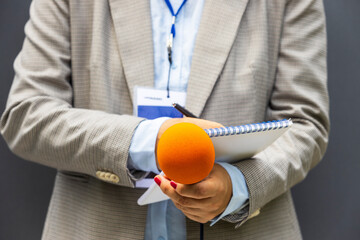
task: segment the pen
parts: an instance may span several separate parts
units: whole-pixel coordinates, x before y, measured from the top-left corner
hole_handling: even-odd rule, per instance
[[[173,105],[173,107],[185,116],[188,117],[197,118],[196,116],[186,109],[180,105],[176,103],[171,104]]]

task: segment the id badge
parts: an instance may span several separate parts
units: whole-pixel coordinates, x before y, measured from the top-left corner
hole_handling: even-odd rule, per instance
[[[152,88],[140,87],[135,87],[135,92],[134,111],[134,115],[140,117],[145,118],[150,120],[155,119],[161,117],[182,118],[183,114],[176,110],[172,105],[173,103],[177,103],[181,105],[181,106],[185,106],[186,98],[186,92],[170,91],[168,95],[168,90],[161,90]]]

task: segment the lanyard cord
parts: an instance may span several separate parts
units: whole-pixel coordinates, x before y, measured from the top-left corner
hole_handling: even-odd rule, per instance
[[[169,63],[169,69],[167,85],[167,96],[169,99],[170,95],[170,77],[172,61],[172,52],[173,38],[174,38],[176,33],[175,28],[175,24],[176,18],[182,8],[185,4],[187,0],[184,0],[180,6],[176,13],[175,13],[171,4],[169,0],[164,0],[168,8],[172,15],[172,24],[171,28],[170,35],[167,42],[168,57]]]
[[[185,4],[187,0],[184,0],[180,6],[178,10],[175,15],[172,5],[169,0],[165,0],[165,2],[167,6],[173,17],[172,20],[171,34],[172,34],[174,38],[176,33],[175,28],[175,20],[180,11]]]

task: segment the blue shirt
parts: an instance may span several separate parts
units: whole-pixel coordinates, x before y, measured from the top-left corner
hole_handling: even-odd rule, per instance
[[[176,19],[176,37],[174,38],[170,84],[170,90],[181,91],[186,91],[189,77],[193,51],[204,4],[204,0],[198,0],[194,1],[187,1],[179,13]],[[172,16],[166,5],[164,0],[150,0],[154,51],[154,87],[158,89],[166,89],[167,85],[169,64],[166,44],[170,33]],[[182,213],[178,210],[168,201],[149,205],[145,235],[145,239],[186,239],[186,232],[184,219]],[[135,132],[130,147],[130,154],[128,164],[129,168],[145,171],[159,172],[156,166],[154,150],[158,131],[163,122],[169,118],[159,118],[152,120],[146,120],[140,123]],[[219,216],[212,220],[211,226],[225,216],[239,209],[248,199],[248,191],[244,177],[239,169],[227,163],[217,163],[225,168],[231,178],[233,195],[225,211]],[[175,13],[184,0],[170,0]]]

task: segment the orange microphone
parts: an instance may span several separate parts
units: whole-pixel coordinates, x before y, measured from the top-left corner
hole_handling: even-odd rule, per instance
[[[167,177],[176,182],[184,184],[191,184],[199,182],[209,175],[213,167],[215,159],[215,152],[213,144],[210,138],[202,128],[194,124],[185,122],[176,124],[168,128],[162,135],[159,140],[157,147],[157,159],[160,167]]]

